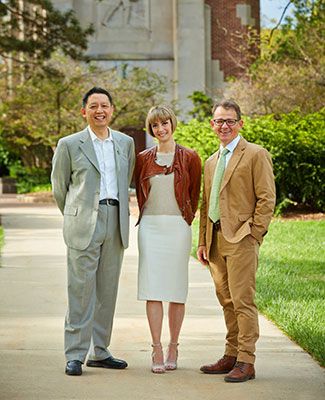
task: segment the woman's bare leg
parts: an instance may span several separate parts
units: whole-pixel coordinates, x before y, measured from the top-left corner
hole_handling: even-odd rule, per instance
[[[163,306],[161,301],[147,301],[146,306],[146,310],[152,339],[154,358],[153,363],[159,365],[164,365],[164,360],[162,347],[157,345],[161,344],[161,340],[163,317]]]
[[[185,313],[185,304],[181,303],[173,303],[172,301],[169,305],[168,317],[169,317],[170,342],[168,349],[167,364],[174,363],[176,369],[177,353],[177,348],[179,337],[180,332],[182,325]],[[170,368],[173,369],[175,368]]]

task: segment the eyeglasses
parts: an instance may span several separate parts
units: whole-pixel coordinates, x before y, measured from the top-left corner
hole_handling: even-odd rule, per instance
[[[214,119],[213,122],[216,125],[221,127],[225,122],[227,125],[227,126],[231,127],[235,125],[239,121],[235,119]]]

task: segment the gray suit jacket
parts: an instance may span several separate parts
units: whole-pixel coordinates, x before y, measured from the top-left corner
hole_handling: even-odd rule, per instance
[[[63,233],[65,242],[68,246],[82,251],[87,248],[93,236],[96,224],[99,204],[100,184],[100,172],[98,162],[90,135],[87,128],[82,131],[65,137],[59,140],[53,159],[51,180],[53,193],[58,206],[64,217]],[[119,198],[119,215],[121,240],[124,248],[128,247],[129,233],[129,217],[128,190],[133,171],[135,158],[134,143],[132,138],[120,132],[111,130],[113,138]]]

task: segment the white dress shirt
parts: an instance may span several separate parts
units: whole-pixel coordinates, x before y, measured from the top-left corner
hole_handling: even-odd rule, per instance
[[[100,170],[101,175],[100,188],[100,194],[99,198],[100,200],[109,198],[118,200],[118,189],[116,171],[116,166],[114,152],[114,145],[112,135],[110,129],[108,128],[109,132],[109,136],[104,140],[99,139],[88,125],[88,130],[89,130],[98,162]]]
[[[228,164],[230,159],[232,156],[233,152],[237,146],[240,140],[240,136],[239,134],[236,138],[224,147],[220,144],[219,153],[220,155],[225,147],[226,148],[229,150],[229,151],[226,156],[226,168]]]

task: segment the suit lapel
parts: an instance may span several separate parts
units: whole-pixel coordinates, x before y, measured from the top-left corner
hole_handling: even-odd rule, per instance
[[[121,169],[121,157],[122,151],[121,146],[118,135],[114,132],[116,131],[111,130],[112,137],[113,139],[114,153],[116,166],[117,178],[119,177],[119,173]]]
[[[88,159],[98,171],[100,173],[98,162],[94,148],[90,135],[87,128],[82,132],[82,136],[80,139],[81,145],[80,143],[80,148],[85,155]]]
[[[214,174],[217,163],[219,156],[219,151],[217,151],[214,155],[210,162],[209,168],[209,172],[207,176],[207,187],[208,193],[210,193],[212,185]]]
[[[235,149],[227,167],[225,171],[224,177],[220,188],[220,193],[226,185],[230,179],[237,165],[244,153],[244,150],[246,146],[246,140],[242,138],[241,138],[236,148]]]
[[[113,140],[114,153],[116,169],[117,185],[118,187],[119,199],[121,203],[121,195],[122,197],[124,192],[123,189],[123,179],[124,171],[121,170],[121,158],[123,153],[120,139],[118,135],[115,131],[111,130],[110,130]]]

